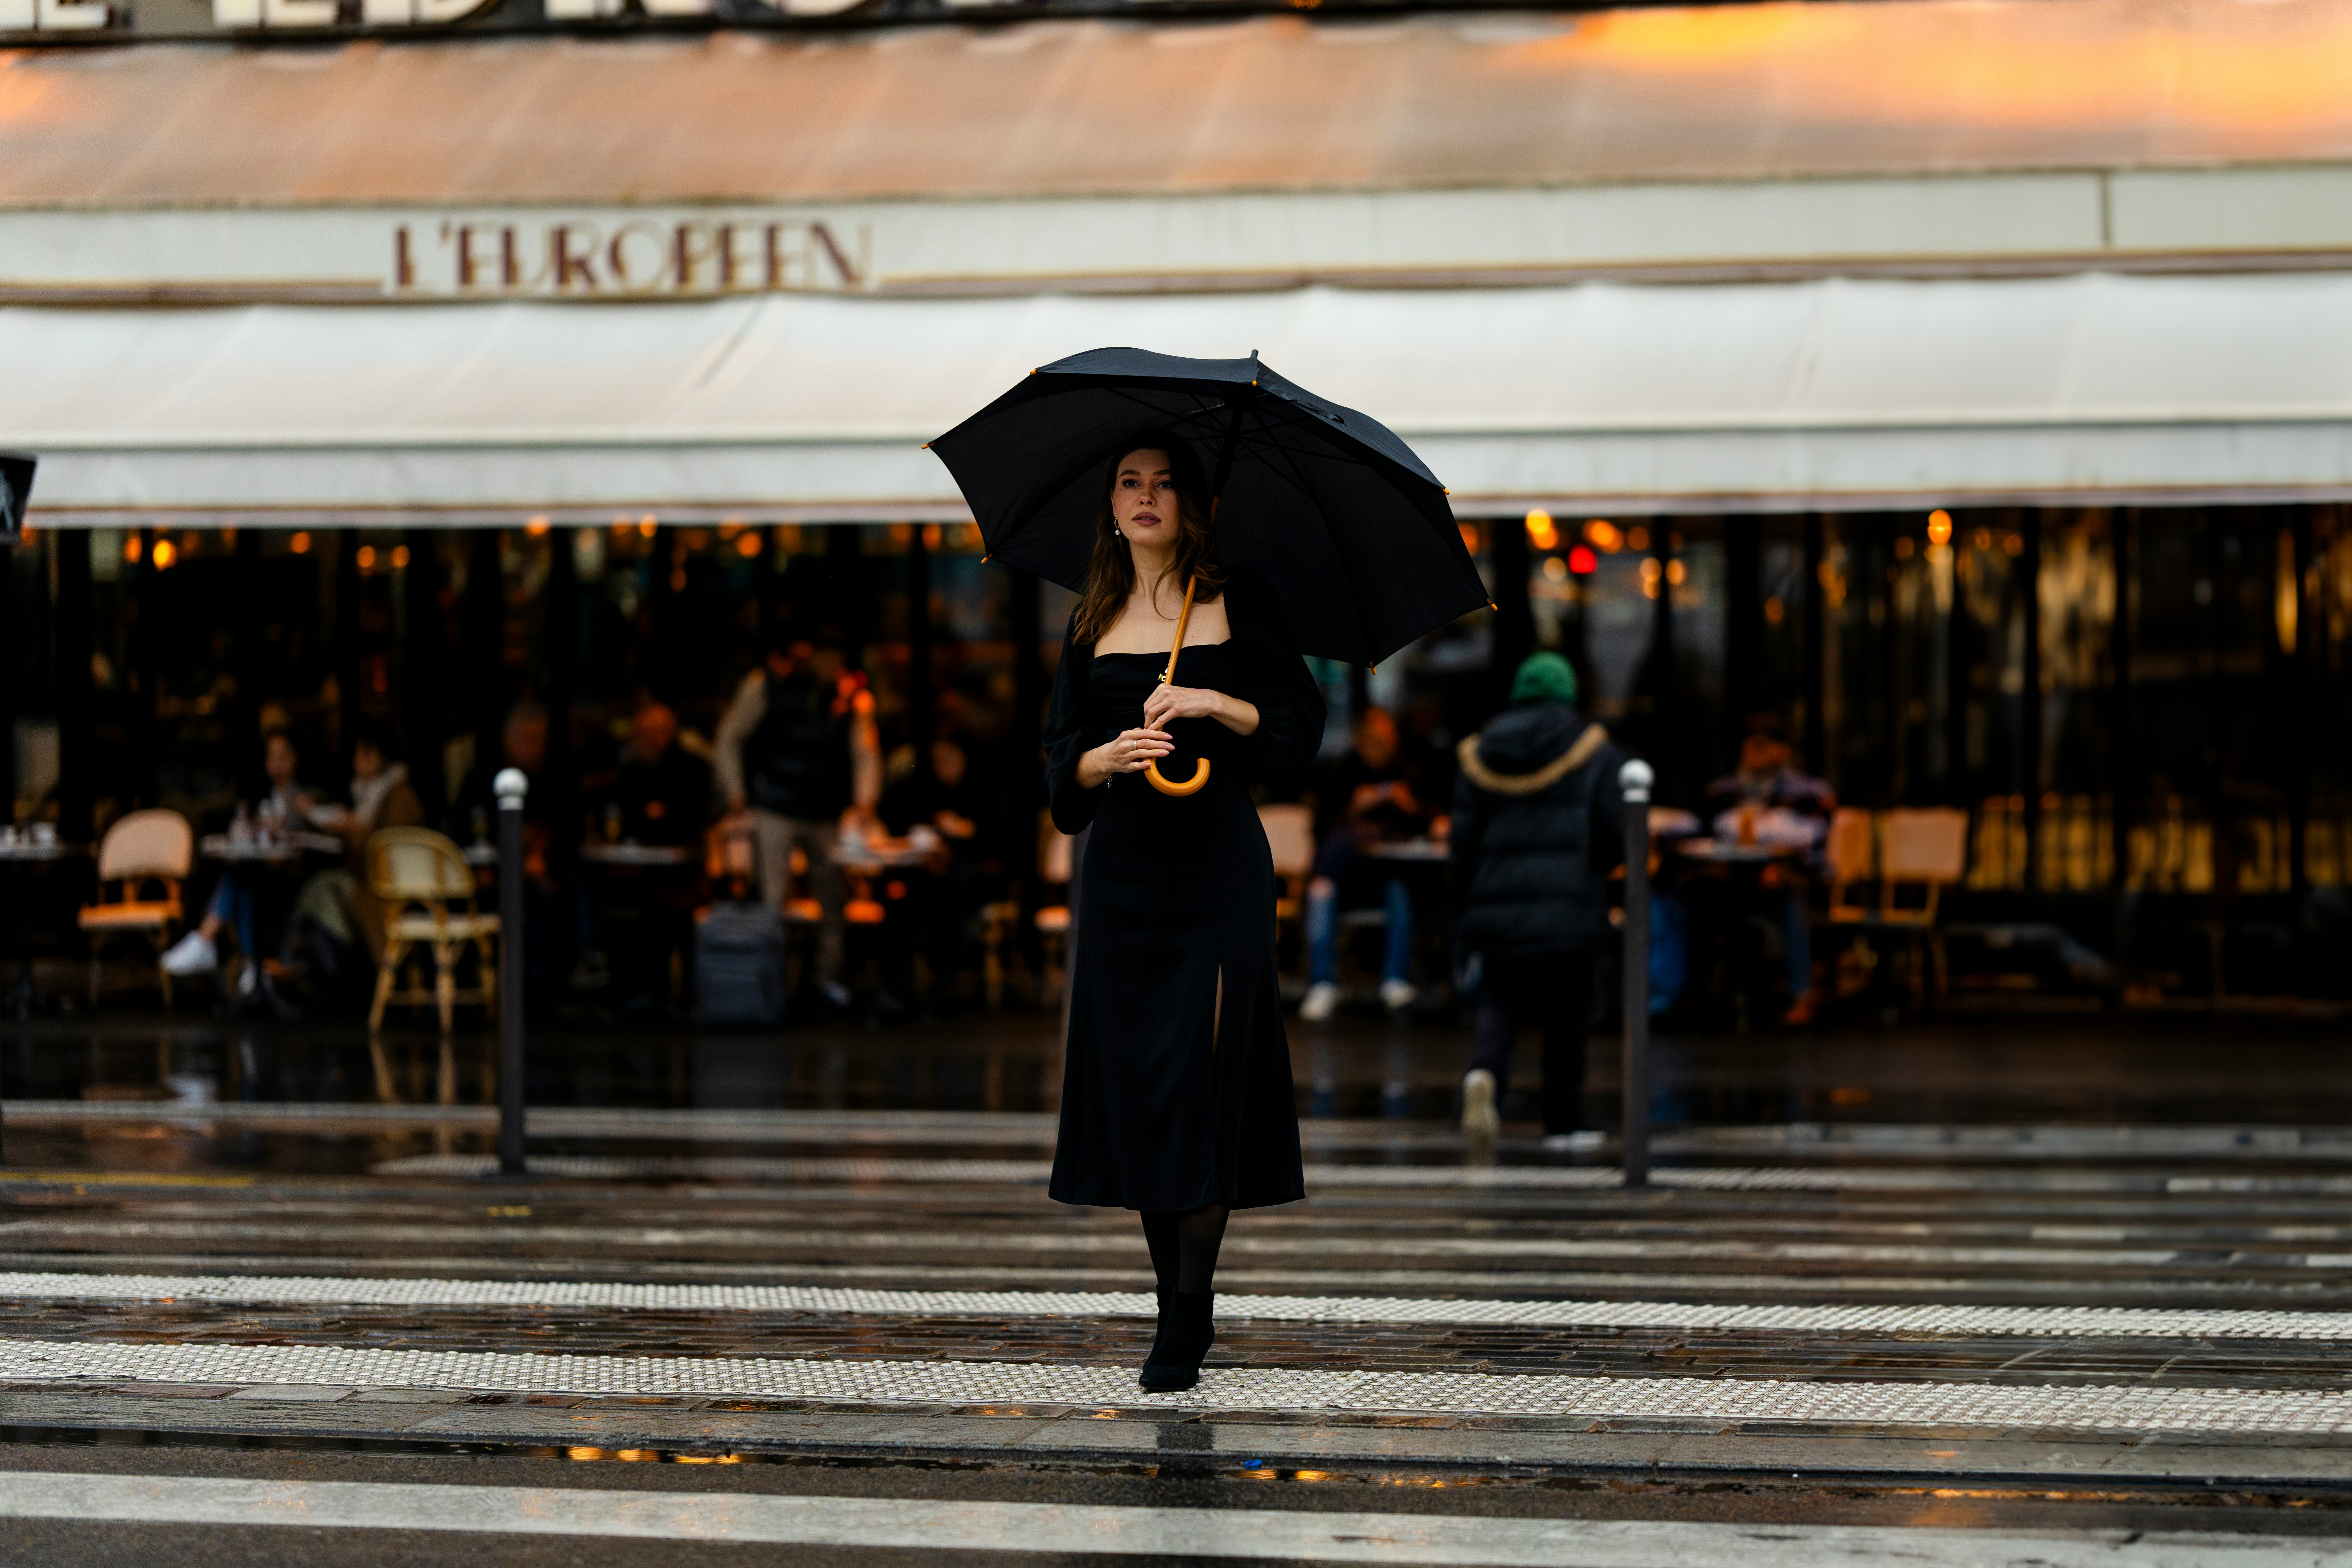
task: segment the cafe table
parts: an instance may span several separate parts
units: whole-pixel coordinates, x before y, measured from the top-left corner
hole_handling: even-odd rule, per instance
[[[26,883],[31,875],[69,859],[87,858],[89,847],[54,839],[39,840],[12,833],[0,842],[0,863],[10,870],[11,903],[18,916],[19,973],[8,999],[19,1021],[28,1019],[38,998],[34,972],[34,944],[35,926],[32,901]]]

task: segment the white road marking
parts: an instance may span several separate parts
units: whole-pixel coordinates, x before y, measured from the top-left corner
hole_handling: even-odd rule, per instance
[[[1524,1568],[1574,1563],[1580,1568],[1821,1568],[1824,1563],[1898,1561],[1922,1568],[1978,1568],[2019,1563],[2051,1568],[2340,1568],[2352,1563],[2352,1541],[2198,1532],[2070,1531],[1505,1519],[1264,1510],[1188,1510],[1097,1506],[362,1482],[282,1481],[35,1472],[0,1473],[0,1517],[89,1521],[469,1532],[929,1550],[956,1554],[1003,1551],[1222,1558],[1260,1561]]]
[[[2263,1390],[2146,1385],[2027,1386],[1932,1383],[1864,1383],[1336,1371],[1212,1366],[1188,1394],[1143,1394],[1130,1368],[1071,1364],[578,1355],[212,1343],[170,1344],[0,1339],[0,1382],[93,1384],[152,1382],[223,1385],[313,1384],[357,1388],[410,1387],[562,1394],[751,1397],[851,1403],[1047,1404],[1266,1410],[1323,1410],[1915,1426],[2185,1432],[2318,1434],[2352,1430],[2352,1393],[2322,1389]]]
[[[1759,1305],[1643,1301],[1467,1300],[1370,1297],[1255,1296],[1227,1293],[1218,1297],[1220,1319],[1282,1321],[1462,1324],[1990,1337],[2222,1339],[2336,1342],[2352,1340],[2352,1312],[1947,1305]],[[1157,1303],[1145,1292],[894,1290],[791,1286],[362,1278],[0,1272],[0,1300],[67,1300],[523,1310],[581,1307],[622,1310],[782,1311],[919,1316],[1150,1316]]]
[[[1123,1229],[1003,1228],[953,1232],[743,1225],[534,1224],[526,1229],[496,1223],[79,1218],[33,1218],[0,1225],[0,1237],[14,1242],[169,1242],[383,1245],[507,1244],[524,1237],[536,1246],[591,1248],[730,1249],[775,1258],[953,1254],[957,1257],[1135,1254],[1138,1239]],[[1495,1232],[1481,1236],[1323,1234],[1290,1229],[1231,1234],[1222,1253],[1230,1265],[1376,1256],[1385,1261],[1633,1260],[1871,1264],[1956,1268],[2007,1266],[2048,1268],[2256,1268],[2341,1270],[2352,1267],[2352,1254],[2211,1246],[2110,1247],[1869,1241],[1801,1241],[1731,1236],[1689,1236],[1560,1237]]]
[[[1769,1167],[1664,1167],[1653,1170],[1652,1183],[1662,1187],[1703,1191],[1860,1191],[2025,1190],[2060,1192],[2259,1192],[2323,1195],[2352,1192],[2352,1177],[2135,1177],[2095,1171],[2032,1171],[1837,1165]],[[542,1154],[528,1159],[532,1176],[555,1179],[795,1184],[819,1183],[1045,1185],[1050,1175],[1050,1161],[670,1155],[621,1156]],[[1605,1190],[1622,1187],[1622,1171],[1614,1165],[1386,1164],[1318,1163],[1303,1167],[1310,1189]],[[393,1177],[474,1177],[497,1169],[494,1155],[435,1153],[400,1157],[373,1165],[372,1174]]]

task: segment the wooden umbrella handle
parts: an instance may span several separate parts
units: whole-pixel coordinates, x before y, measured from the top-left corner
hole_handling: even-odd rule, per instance
[[[1147,779],[1154,788],[1168,795],[1183,796],[1196,793],[1206,784],[1210,772],[1210,759],[1202,757],[1196,760],[1196,771],[1190,780],[1174,783],[1161,774],[1155,761],[1147,765]],[[1171,684],[1184,642],[1190,610],[1197,584],[1197,577],[1189,579],[1176,629],[1175,641],[1168,662],[1160,679],[1161,685]]]

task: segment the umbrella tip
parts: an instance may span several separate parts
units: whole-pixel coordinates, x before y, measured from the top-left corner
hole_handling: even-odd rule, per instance
[[[1499,605],[1494,601],[1490,599],[1487,601],[1490,610],[1499,611]]]

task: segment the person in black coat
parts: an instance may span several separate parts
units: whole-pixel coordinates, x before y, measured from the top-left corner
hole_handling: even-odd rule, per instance
[[[1529,657],[1515,674],[1510,710],[1461,743],[1452,832],[1451,901],[1457,945],[1478,958],[1483,993],[1476,1017],[1475,1062],[1464,1083],[1464,1129],[1474,1137],[1491,1137],[1497,1129],[1496,1101],[1507,1085],[1512,1046],[1520,1028],[1533,1023],[1544,1031],[1543,1114],[1547,1140],[1573,1134],[1580,1119],[1586,1037],[1592,1004],[1594,954],[1610,934],[1607,878],[1623,861],[1622,805],[1616,775],[1623,758],[1602,727],[1577,712],[1574,672],[1559,655],[1545,652]]]

